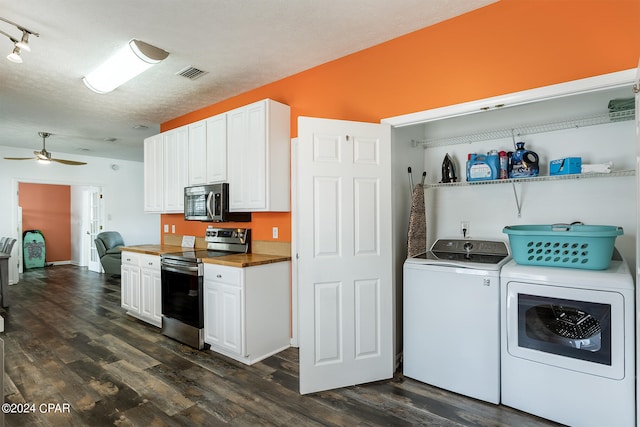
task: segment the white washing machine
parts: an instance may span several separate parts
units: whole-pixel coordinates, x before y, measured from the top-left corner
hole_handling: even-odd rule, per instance
[[[403,302],[403,374],[408,377],[461,394],[497,404],[500,397],[500,338],[499,291],[500,269],[510,258],[507,244],[499,241],[447,239],[436,241],[429,252],[414,258],[408,258],[404,263]]]
[[[635,426],[635,372],[634,283],[626,263],[616,249],[608,270],[585,270],[557,267],[543,267],[519,265],[512,260],[504,266],[501,272],[502,329],[501,338],[501,403],[564,424],[583,427],[594,426]]]

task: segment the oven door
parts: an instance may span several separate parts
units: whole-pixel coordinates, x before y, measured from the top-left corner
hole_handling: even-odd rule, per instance
[[[619,380],[624,378],[624,336],[625,332],[624,313],[624,297],[618,292],[580,289],[558,286],[509,282],[506,286],[506,319],[507,351],[512,356],[566,369]]]
[[[163,316],[172,318],[199,329],[204,328],[203,291],[203,268],[202,264],[188,263],[183,263],[176,261],[163,259],[161,270],[162,310]]]

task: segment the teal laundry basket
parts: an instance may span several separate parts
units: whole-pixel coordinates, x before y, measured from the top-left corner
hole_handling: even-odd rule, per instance
[[[23,253],[24,269],[41,268],[45,266],[46,251],[45,238],[40,230],[28,230],[23,233]]]
[[[526,265],[577,268],[580,269],[603,270],[609,267],[614,248],[616,237],[623,234],[622,227],[605,225],[563,224],[556,224],[552,225],[517,225],[504,227],[503,232],[509,236],[512,256],[516,263]]]

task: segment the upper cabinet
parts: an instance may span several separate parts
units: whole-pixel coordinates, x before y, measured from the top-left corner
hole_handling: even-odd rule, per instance
[[[164,151],[164,207],[163,211],[166,213],[183,213],[184,209],[184,187],[188,185],[188,128],[185,126],[163,133]]]
[[[206,119],[206,165],[207,163],[206,180],[207,183],[223,182],[227,180],[227,114],[225,113]]]
[[[220,182],[225,182],[227,178],[227,121],[226,112],[188,125],[189,133],[188,139],[189,151],[189,163],[188,167],[189,173],[189,186]]]
[[[267,99],[227,112],[227,132],[229,199],[230,211],[290,211],[290,171],[290,106]]]
[[[183,213],[184,187],[228,181],[230,190],[230,211],[290,211],[290,107],[266,98],[261,101],[147,138],[144,145],[145,212],[170,213]]]
[[[202,120],[188,125],[188,165],[189,185],[197,185],[206,183],[207,175],[207,134],[206,121]]]
[[[183,213],[184,189],[188,182],[188,130],[185,126],[147,138],[144,142],[144,211],[152,213]]]
[[[145,139],[144,144],[144,212],[156,212],[158,213],[163,211],[163,192],[164,170],[164,147],[162,133]]]

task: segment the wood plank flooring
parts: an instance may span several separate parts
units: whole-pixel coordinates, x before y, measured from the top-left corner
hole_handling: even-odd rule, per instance
[[[198,351],[161,335],[158,329],[127,316],[120,306],[120,280],[88,271],[84,268],[65,265],[32,270],[23,274],[19,283],[9,287],[10,307],[2,313],[5,318],[5,333],[0,334],[5,343],[5,402],[35,404],[35,411],[21,414],[5,414],[5,426],[202,426],[230,425],[243,426],[403,426],[416,425],[439,426],[551,426],[555,424],[503,406],[492,405],[444,391],[404,377],[399,373],[390,380],[302,396],[298,392],[298,350],[291,348],[252,366],[247,366],[209,351]],[[43,404],[58,404],[61,411],[41,410]]]

